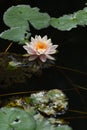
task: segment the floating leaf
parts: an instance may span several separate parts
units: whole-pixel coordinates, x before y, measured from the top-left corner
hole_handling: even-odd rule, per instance
[[[57,129],[54,129],[54,125],[51,125],[48,121],[44,120],[40,120],[42,121],[37,121],[37,125],[36,130],[55,130]]]
[[[35,130],[36,124],[34,123],[36,123],[33,117],[28,114],[28,113],[21,109],[15,108],[9,108],[3,107],[5,108],[1,108],[0,111],[0,129],[3,130]]]
[[[10,26],[10,29],[5,31],[0,34],[0,37],[4,39],[11,40],[15,42],[18,42],[23,43],[25,39],[28,40],[30,36],[29,30],[30,32],[29,22],[31,23],[33,27],[37,29],[41,29],[49,26],[50,16],[46,13],[41,13],[39,12],[39,8],[35,7],[36,8],[32,8],[28,5],[16,5],[18,6],[13,6],[8,9],[7,10],[4,14],[3,17],[4,22],[9,28]]]
[[[13,6],[8,9],[4,14],[4,18],[3,16],[4,22],[5,24],[10,27],[23,27],[28,30],[28,25],[29,27],[28,22],[30,22],[36,29],[40,29],[48,26],[49,25],[50,17],[47,13],[41,13],[39,12],[39,8],[32,8],[28,5],[16,5],[18,6]]]
[[[67,125],[63,125],[57,126],[50,124],[48,121],[44,120],[40,120],[42,121],[37,121],[37,125],[36,130],[72,130],[72,128]]]
[[[73,16],[75,15],[70,14],[72,15],[65,15],[59,18],[51,18],[51,23],[50,23],[52,27],[53,25],[53,27],[58,29],[62,31],[68,30],[66,31],[68,31],[72,29],[72,28],[76,28],[77,27],[76,24],[77,26],[77,21],[75,17]]]
[[[30,23],[34,26],[33,27],[39,30],[40,29],[48,27],[49,25],[50,18],[48,14],[46,13],[40,13],[38,12],[37,14],[37,12],[33,14],[32,15],[29,19]]]
[[[72,14],[68,15],[63,15],[62,17],[56,18],[51,18],[51,23],[50,21],[51,25],[52,27],[53,25],[53,27],[58,29],[62,31],[66,31],[65,30],[69,31],[73,28],[76,28],[78,24],[79,25],[87,25],[87,7],[86,7],[82,10],[80,10]]]
[[[33,8],[28,5],[16,5],[18,6],[13,6],[8,9],[7,10],[4,14],[3,17],[4,23],[12,29],[7,30],[0,34],[0,36],[1,38],[11,40],[15,42],[20,42],[20,44],[22,40],[22,43],[25,39],[28,40],[30,36],[29,30],[30,31],[29,23],[36,29],[38,30],[41,29],[48,27],[50,24],[53,27],[62,31],[69,31],[73,28],[76,28],[78,24],[79,25],[84,26],[82,25],[87,25],[87,7],[86,7],[82,10],[77,11],[72,14],[66,15],[61,16],[63,17],[55,18],[50,18],[50,16],[46,13],[41,13],[39,9],[40,8],[35,7]]]
[[[58,127],[54,130],[72,130],[72,128],[67,125],[62,125]]]
[[[76,18],[78,22],[78,25],[87,25],[87,7],[86,7],[82,10],[80,10],[75,13],[74,14],[74,15]]]
[[[21,28],[25,27],[23,28],[28,29],[29,25],[26,18],[27,18],[29,11],[27,10],[31,9],[30,6],[24,5],[19,5],[17,6],[13,6],[7,9],[8,10],[4,13],[3,18],[5,24],[10,27],[23,27]]]
[[[21,28],[17,27],[13,28],[12,28],[5,31],[0,34],[0,36],[1,38],[11,40],[15,42],[19,42],[24,43],[25,39],[25,35],[27,32]],[[29,35],[30,37],[30,32]]]

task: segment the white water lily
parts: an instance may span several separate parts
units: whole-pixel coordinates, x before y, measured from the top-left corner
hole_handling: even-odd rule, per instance
[[[23,46],[23,47],[27,52],[29,55],[29,61],[32,61],[38,58],[43,62],[46,62],[47,59],[54,60],[56,59],[52,56],[51,55],[56,53],[56,47],[57,49],[58,45],[53,45],[53,42],[52,44],[51,39],[48,39],[46,34],[42,39],[41,36],[37,36],[36,34],[35,38],[31,37],[31,39],[30,43],[25,43],[27,44]]]

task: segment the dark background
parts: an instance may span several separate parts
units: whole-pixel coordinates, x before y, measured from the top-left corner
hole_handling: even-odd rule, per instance
[[[51,71],[49,70],[45,70],[42,77],[33,79],[31,81],[31,87],[34,86],[34,88],[38,88],[43,87],[41,88],[47,89],[47,84],[49,89],[53,87],[54,85],[56,89],[56,86],[60,89],[64,90],[68,97],[69,97],[69,101],[70,109],[73,109],[85,112],[87,113],[87,90],[85,89],[81,89],[82,86],[82,88],[86,88],[87,84],[87,74],[83,74],[86,73],[87,71],[87,27],[83,27],[79,26],[77,28],[73,29],[70,31],[63,31],[57,30],[51,27],[38,31],[37,31],[32,28],[31,27],[32,35],[33,36],[37,34],[44,36],[44,35],[48,35],[48,37],[52,38],[53,43],[55,44],[59,44],[59,49],[58,47],[59,52],[57,58],[56,64],[59,66],[63,66],[78,70],[84,72],[85,73],[76,72],[61,68],[55,69],[57,70],[52,69]],[[2,18],[3,14],[10,6],[14,5],[23,4],[27,4],[32,6],[30,7],[39,7],[41,12],[46,12],[51,16],[55,17],[59,17],[63,15],[64,14],[69,14],[84,8],[87,1],[87,0],[39,0],[0,0],[0,32],[7,28],[4,24]],[[87,130],[87,119],[86,114],[76,113],[67,113],[66,117],[70,117],[75,116],[77,117],[75,118],[70,119],[70,125],[72,126],[73,130]],[[0,39],[0,51],[4,51],[9,43],[9,41]],[[10,50],[10,51],[15,52],[15,51],[19,53],[19,48],[22,53],[23,51],[20,46],[16,45],[13,45]],[[42,78],[45,77],[47,78]]]

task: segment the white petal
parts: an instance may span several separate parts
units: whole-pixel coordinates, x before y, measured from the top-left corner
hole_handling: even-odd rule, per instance
[[[39,38],[38,37],[38,35],[35,35],[35,39]]]
[[[55,58],[49,55],[46,55],[46,58],[51,60],[55,60]]]
[[[27,42],[25,42],[26,45],[31,45]]]
[[[31,42],[34,42],[35,40],[32,36],[31,38]]]
[[[48,46],[50,47],[46,50],[45,54],[52,54],[56,53],[56,48],[59,46],[57,45],[51,45],[53,46]]]
[[[46,55],[40,55],[39,57],[42,62],[46,62],[47,58],[46,59]]]
[[[51,48],[52,49],[54,50],[55,49],[59,46],[57,45],[52,45]]]
[[[37,40],[39,41],[42,40],[41,36],[39,36],[41,35],[37,36]]]
[[[52,44],[51,39],[49,39],[46,41],[49,46],[51,46],[53,43]]]
[[[38,55],[45,54],[46,49],[45,51],[45,49],[40,49],[35,53]]]
[[[29,61],[32,61],[38,58],[38,56],[36,55],[32,55],[29,57]]]
[[[30,42],[30,44],[32,47],[33,49],[35,46],[35,44],[36,40],[32,41],[34,42]]]
[[[46,35],[41,39],[44,40],[46,41],[47,39],[47,35]]]
[[[36,53],[32,47],[25,45],[23,47],[27,52],[28,54],[32,55],[36,54]]]
[[[50,49],[46,51],[45,54],[55,54],[56,52],[56,50],[52,50]]]
[[[26,50],[28,50],[28,46],[26,45],[25,45],[22,47]]]

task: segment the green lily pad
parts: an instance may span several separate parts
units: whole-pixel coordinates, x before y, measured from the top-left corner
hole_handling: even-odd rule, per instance
[[[78,25],[87,25],[87,7],[86,7],[82,10],[80,10],[75,13],[74,14],[78,22]]]
[[[37,121],[37,125],[36,130],[72,130],[72,128],[70,126],[66,125],[62,125],[58,126],[50,124],[49,122],[45,120],[40,120],[42,121]]]
[[[23,27],[28,30],[29,30],[29,26],[28,22],[29,22],[37,29],[39,29],[49,26],[50,16],[46,13],[41,13],[39,12],[39,8],[35,7],[36,8],[32,8],[28,5],[16,5],[18,6],[13,6],[11,7],[5,12],[3,17],[4,21],[5,24],[10,27]]]
[[[62,125],[58,127],[54,130],[72,130],[72,128],[70,126],[66,125]]]
[[[51,18],[51,23],[50,21],[51,26],[53,26],[54,28],[58,28],[56,29],[63,31],[67,31],[65,30],[69,31],[73,28],[76,28],[77,26],[77,21],[73,14],[69,14],[71,15],[65,15],[59,18]]]
[[[25,39],[25,34],[27,34],[27,32],[23,29],[19,27],[14,27],[16,28],[12,28],[5,31],[0,34],[1,39],[2,38],[16,42],[24,43]],[[31,35],[29,32],[29,37]]]
[[[31,15],[33,16],[29,18],[29,20],[33,27],[39,30],[40,29],[48,27],[50,22],[50,16],[46,13],[42,13],[38,12],[37,14],[37,12]]]
[[[31,9],[30,6],[24,5],[20,5],[16,6],[13,6],[7,9],[7,12],[6,10],[3,16],[3,19],[5,24],[10,27],[21,27],[27,29],[28,29],[29,26],[26,18],[28,15],[29,11],[27,11]]]
[[[0,109],[0,129],[3,130],[35,130],[36,124],[34,123],[36,123],[33,117],[23,110],[22,109],[14,108],[8,108],[4,107]]]

